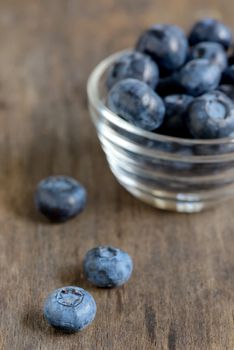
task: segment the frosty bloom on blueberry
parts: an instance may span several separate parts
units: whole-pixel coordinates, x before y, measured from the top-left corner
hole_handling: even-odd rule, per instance
[[[87,279],[93,284],[99,287],[108,288],[120,286],[127,282],[130,277],[132,273],[133,267],[133,263],[131,257],[125,252],[119,249],[109,246],[100,246],[90,250],[86,255],[84,261],[83,265],[84,269],[84,273]]]
[[[221,22],[215,19],[207,18],[206,18],[197,22],[193,27],[189,36],[189,41],[191,45],[193,45],[203,41],[217,42],[223,45],[226,49],[230,47],[232,40],[232,33],[230,29],[225,25]]]
[[[142,82],[138,80],[134,79],[126,79],[119,82],[113,86],[108,95],[108,107],[114,112],[121,117],[134,125],[146,130],[153,130],[157,128],[162,124],[165,111],[164,104],[162,100],[149,86]]]
[[[94,320],[96,312],[96,304],[92,296],[88,292],[81,288],[74,286],[67,286],[62,288],[57,289],[50,294],[46,300],[44,306],[44,315],[49,324],[54,327],[65,332],[71,333],[82,330],[90,324]]]
[[[107,81],[107,85],[109,89],[113,87],[118,81],[129,78],[133,78],[144,82],[154,89],[158,82],[159,76],[159,72],[157,64],[148,56],[143,54],[139,52],[131,52],[122,55],[113,65],[110,69],[108,74]]]
[[[200,42],[193,47],[191,48],[190,55],[191,59],[197,59],[202,58],[207,59],[211,62],[216,64],[219,65],[222,70],[224,70],[227,66],[228,62],[227,61],[227,56],[225,51],[222,45],[218,43],[214,42]]]
[[[183,32],[179,27],[172,25],[162,24],[158,24],[150,28],[145,32],[142,35],[139,39],[136,46],[136,50],[147,54],[153,58],[159,65],[160,69],[164,69],[170,71],[177,69],[183,65],[186,59],[188,47],[188,43],[186,38]]]
[[[220,67],[216,64],[212,63],[206,59],[195,59],[190,61],[182,68],[178,74],[178,82],[180,86],[184,89],[185,93],[194,96],[198,96],[206,92],[213,90],[217,88],[221,78],[221,71]]]
[[[194,100],[191,104],[189,108],[187,122],[188,127],[192,135],[197,138],[204,139],[208,139],[226,137],[230,136],[234,131],[234,106],[232,100],[221,92],[219,91],[214,91],[201,96]]]

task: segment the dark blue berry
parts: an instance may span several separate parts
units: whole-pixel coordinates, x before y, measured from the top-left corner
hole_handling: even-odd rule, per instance
[[[228,67],[224,70],[222,77],[221,83],[224,84],[234,84],[234,65],[232,65]]]
[[[136,45],[136,50],[144,53],[152,57],[158,64],[160,68],[164,70],[171,71],[177,69],[183,65],[186,59],[188,49],[188,45],[187,40],[182,30],[178,27],[173,25],[160,24],[152,27],[145,31],[139,39]]]
[[[109,108],[115,113],[124,119],[138,127],[142,128],[146,130],[153,130],[157,128],[162,124],[165,112],[165,108],[162,99],[146,84],[142,82],[135,79],[126,79],[117,83],[110,91],[108,95],[108,99],[107,103]]]
[[[201,139],[212,139],[226,137],[230,136],[234,131],[234,111],[233,102],[225,95],[219,91],[214,91],[201,96],[194,100],[191,104],[189,108],[187,120],[187,124],[191,134],[196,138]]]
[[[87,196],[85,188],[78,182],[74,179],[66,176],[51,176],[39,182],[35,195],[35,202],[38,209],[45,216],[52,221],[59,222],[65,221],[78,214],[84,209],[86,202],[86,198]]]
[[[133,78],[144,82],[154,89],[158,82],[159,76],[159,72],[157,64],[148,56],[143,54],[139,52],[132,52],[124,54],[113,64],[108,73],[107,82],[107,86],[109,90],[118,82],[124,79]]]
[[[189,133],[187,127],[185,119],[186,119],[187,115],[188,108],[193,99],[190,95],[169,95],[164,98],[164,102],[166,110],[164,121],[160,129],[161,133],[170,136],[182,137],[186,138],[189,137]]]
[[[190,57],[192,59],[203,59],[201,58],[207,59],[213,63],[218,64],[223,71],[227,66],[227,56],[225,51],[222,45],[218,43],[214,42],[200,42],[193,47],[191,48]]]
[[[116,287],[122,285],[128,281],[132,273],[133,267],[133,263],[131,257],[125,252],[119,249],[108,246],[101,246],[92,249],[86,254],[83,265],[86,278],[93,284],[99,287],[109,287],[107,288]]]
[[[49,324],[57,329],[61,330],[65,332],[71,333],[82,330],[87,326],[94,320],[96,312],[96,304],[92,296],[88,292],[81,288],[74,286],[67,286],[56,290],[51,293],[46,300],[44,306],[44,315]]]
[[[180,71],[177,78],[180,86],[184,89],[185,93],[196,97],[209,91],[216,89],[220,81],[221,77],[221,68],[217,65],[212,63],[206,59],[196,59],[188,62]]]
[[[217,42],[223,45],[225,49],[229,48],[231,44],[232,40],[232,33],[230,29],[225,25],[221,22],[217,20],[208,18],[206,18],[197,22],[193,27],[189,36],[189,41],[191,45],[194,45],[200,42],[205,41]]]

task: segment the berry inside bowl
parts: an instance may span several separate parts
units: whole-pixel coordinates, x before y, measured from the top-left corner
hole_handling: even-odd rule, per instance
[[[120,184],[132,194],[143,201],[161,209],[190,213],[197,212],[215,205],[222,201],[234,196],[234,138],[230,137],[211,139],[193,139],[167,136],[140,128],[121,118],[107,107],[107,90],[106,85],[107,75],[111,66],[125,53],[130,51],[123,51],[110,56],[100,63],[93,71],[88,82],[88,96],[90,112],[101,144],[111,170]]]

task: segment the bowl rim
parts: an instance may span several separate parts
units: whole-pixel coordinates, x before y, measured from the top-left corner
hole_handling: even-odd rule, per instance
[[[88,79],[87,84],[87,93],[89,101],[94,107],[102,110],[102,112],[109,121],[118,127],[128,131],[139,136],[142,136],[153,141],[172,143],[172,142],[184,145],[196,146],[207,145],[213,146],[218,145],[234,144],[234,137],[230,137],[214,139],[191,139],[181,138],[170,136],[161,135],[154,132],[145,130],[138,127],[126,121],[110,110],[102,100],[100,96],[99,85],[100,80],[103,75],[120,56],[126,53],[134,51],[133,49],[125,49],[110,55],[104,59],[99,63],[96,66],[92,71]]]

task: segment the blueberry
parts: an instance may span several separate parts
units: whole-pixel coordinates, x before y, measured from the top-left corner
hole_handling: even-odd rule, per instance
[[[228,67],[224,70],[222,77],[221,83],[224,84],[234,84],[234,65],[232,65]]]
[[[115,113],[124,119],[138,127],[142,128],[146,130],[153,130],[157,128],[162,124],[165,112],[165,108],[162,100],[148,85],[143,82],[139,81],[135,79],[126,79],[117,83],[110,91],[108,95],[108,99],[107,103],[109,108]]]
[[[122,285],[127,282],[130,277],[132,273],[133,267],[133,263],[131,257],[125,252],[119,249],[108,246],[100,246],[90,250],[86,255],[84,261],[84,272],[87,279],[93,284],[99,287],[109,287],[107,288],[116,287]]]
[[[222,70],[224,70],[227,66],[227,56],[225,51],[222,45],[218,43],[214,42],[201,42],[191,48],[190,57],[192,59],[200,59],[202,58],[207,59],[213,63],[215,63],[219,65]]]
[[[191,134],[196,138],[205,139],[212,139],[226,137],[230,136],[234,131],[234,107],[231,99],[230,99],[220,91],[214,91],[201,96],[195,100],[190,104],[187,120],[187,124]]]
[[[71,333],[82,330],[87,326],[94,320],[96,312],[96,304],[92,296],[88,292],[81,288],[74,286],[69,286],[57,289],[50,294],[46,300],[44,306],[44,315],[49,324],[57,329],[61,330],[65,332]]]
[[[208,18],[206,18],[197,22],[193,27],[189,36],[189,41],[191,45],[194,45],[200,42],[205,41],[217,42],[223,45],[225,49],[229,48],[231,44],[232,40],[232,33],[230,29],[225,25],[221,22],[217,20]]]
[[[170,95],[164,98],[164,103],[166,108],[166,112],[165,116],[164,121],[160,129],[165,134],[169,136],[185,137],[186,138],[190,136],[188,132],[187,127],[185,120],[187,115],[187,111],[189,106],[193,99],[190,95],[181,95]]]
[[[86,197],[87,197],[85,188],[78,182],[74,179],[66,176],[51,176],[39,182],[35,195],[35,202],[38,209],[45,216],[52,221],[59,222],[65,221],[78,214],[84,209],[86,202]]]
[[[221,70],[219,66],[215,64],[212,64],[209,60],[205,59],[194,59],[196,60],[189,61],[180,71],[177,78],[180,85],[184,90],[188,94],[196,97],[209,91],[216,89],[220,81],[221,77]]]
[[[178,68],[183,65],[186,59],[187,55],[188,47],[188,43],[186,38],[182,30],[178,27],[173,25],[159,24],[152,27],[145,31],[139,39],[136,45],[136,50],[144,53],[149,55],[157,62],[160,68],[168,71],[172,71]]]
[[[150,86],[154,89],[158,82],[159,76],[159,72],[157,64],[148,56],[143,54],[139,52],[129,52],[131,53],[126,53],[121,56],[113,65],[110,69],[108,73],[107,82],[107,86],[109,90],[119,81],[129,78],[133,78],[144,82]]]

